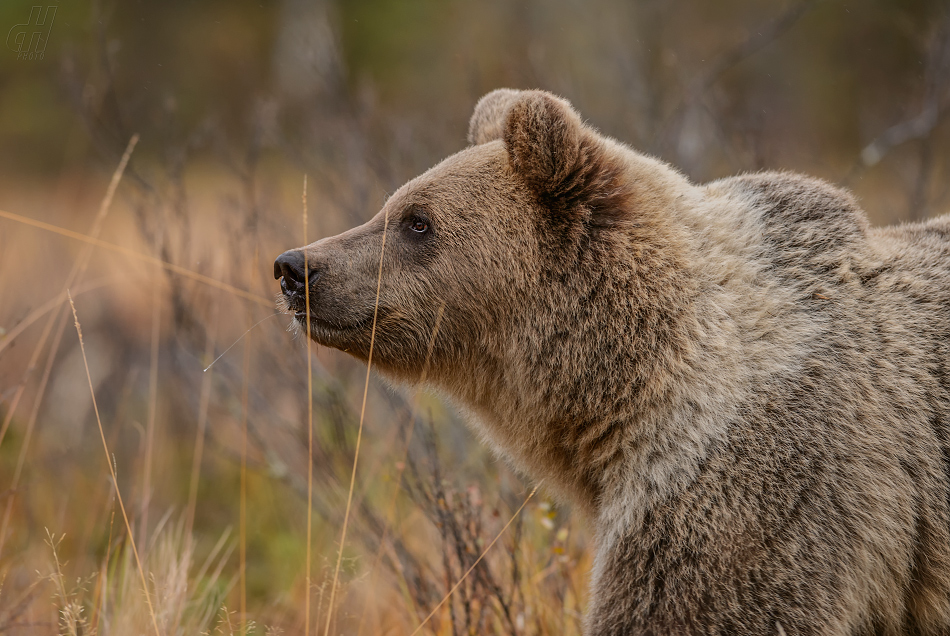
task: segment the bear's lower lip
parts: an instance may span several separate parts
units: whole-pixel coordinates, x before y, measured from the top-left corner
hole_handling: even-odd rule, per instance
[[[351,324],[341,324],[325,320],[310,312],[309,319],[311,326],[311,332],[314,329],[326,330],[339,333],[358,331],[367,325],[371,318],[364,320],[359,320]],[[301,311],[294,311],[294,317],[302,326],[306,326],[308,321],[307,310]]]

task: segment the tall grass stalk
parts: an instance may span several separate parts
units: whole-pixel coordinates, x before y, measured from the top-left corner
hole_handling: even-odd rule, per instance
[[[93,386],[83,341],[80,323],[72,297],[67,292],[67,297],[71,308],[78,337],[80,344],[80,348],[90,390],[91,397],[106,460],[108,464],[115,490],[127,531],[127,537],[131,545],[141,580],[143,591],[145,595],[156,636],[161,636],[143,568],[130,523],[117,481],[116,472],[104,433]]]

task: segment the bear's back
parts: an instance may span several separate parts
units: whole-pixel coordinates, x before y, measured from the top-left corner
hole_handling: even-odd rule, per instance
[[[825,276],[857,256],[862,256],[868,252],[868,224],[865,216],[849,193],[818,179],[788,172],[762,172],[721,180],[718,185],[729,189],[734,197],[739,197],[748,211],[755,215],[761,231],[763,256],[779,269],[786,269],[796,277]]]
[[[908,330],[927,340],[927,347],[931,353],[929,367],[946,391],[950,391],[950,214],[927,221],[872,229],[868,235],[878,261],[875,271],[874,281],[867,281],[877,296],[884,297],[892,319],[905,325]]]
[[[755,220],[759,230],[758,256],[768,264],[772,274],[798,288],[803,297],[846,296],[875,307],[877,312],[925,322],[918,327],[936,334],[946,334],[950,326],[950,214],[923,222],[876,228],[869,227],[867,218],[850,193],[818,179],[787,172],[763,172],[721,180],[714,185],[729,192]]]
[[[922,301],[939,304],[950,309],[950,214],[926,221],[871,229],[869,235],[872,245],[887,265],[903,272],[905,281],[902,286]]]

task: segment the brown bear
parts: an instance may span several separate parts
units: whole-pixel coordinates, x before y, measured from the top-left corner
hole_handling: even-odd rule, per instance
[[[511,463],[570,501],[589,518],[597,538],[586,631],[588,635],[654,634],[950,634],[950,217],[890,228],[872,228],[850,194],[813,178],[780,172],[750,174],[697,186],[659,160],[645,156],[587,126],[567,102],[543,91],[497,90],[479,101],[470,123],[469,146],[400,188],[373,219],[360,227],[283,254],[274,263],[285,303],[314,340],[366,360],[371,345],[379,267],[381,274],[373,359],[381,373],[414,384],[427,364],[427,384],[465,409],[478,432]],[[310,281],[310,325],[306,328],[305,281]]]

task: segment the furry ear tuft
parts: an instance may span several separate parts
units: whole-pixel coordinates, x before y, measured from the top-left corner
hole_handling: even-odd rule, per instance
[[[503,136],[512,167],[538,195],[545,199],[563,195],[562,187],[570,187],[577,184],[571,183],[582,160],[584,140],[586,131],[580,117],[566,101],[542,91],[523,91],[509,108]]]
[[[497,89],[482,97],[476,105],[469,123],[468,142],[473,145],[479,145],[492,141],[502,139],[509,110],[522,94],[521,90],[505,89]]]

